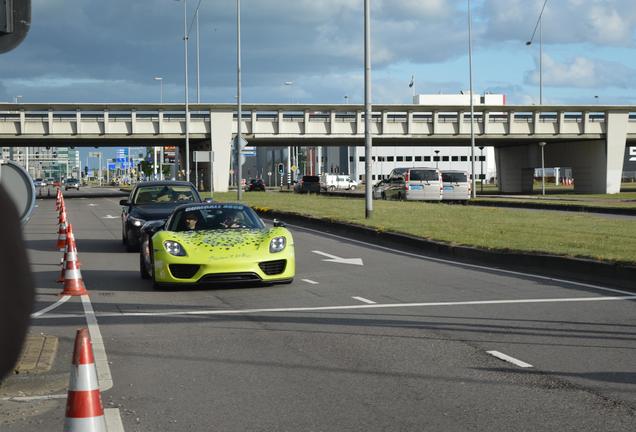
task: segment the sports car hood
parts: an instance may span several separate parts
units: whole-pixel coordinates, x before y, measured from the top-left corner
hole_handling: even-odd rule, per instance
[[[272,237],[269,229],[255,230],[257,229],[228,229],[226,230],[214,230],[190,232],[183,232],[175,233],[175,237],[178,237],[183,246],[188,253],[205,253],[222,257],[229,257],[247,254],[256,253],[262,246],[269,247],[269,239]]]

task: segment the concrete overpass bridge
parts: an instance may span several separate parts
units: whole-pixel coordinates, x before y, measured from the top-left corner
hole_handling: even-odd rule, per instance
[[[575,191],[590,193],[619,193],[626,142],[636,141],[636,106],[510,106],[479,106],[475,107],[475,130],[477,145],[494,146],[500,187],[503,192],[527,192],[531,190],[534,169],[541,166],[539,142],[545,141],[545,165],[572,167],[576,181]],[[0,104],[0,146],[180,146],[182,153],[185,137],[185,112],[183,104],[35,104]],[[245,138],[253,146],[364,146],[364,109],[363,105],[244,104],[241,119]],[[467,106],[373,105],[373,146],[453,146],[470,145],[470,112]],[[209,150],[211,145],[214,155],[213,172],[215,191],[227,190],[230,164],[230,142],[237,129],[237,115],[233,104],[191,104],[189,117],[191,150]]]

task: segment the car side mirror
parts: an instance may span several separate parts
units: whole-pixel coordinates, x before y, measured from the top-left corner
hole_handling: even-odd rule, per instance
[[[146,233],[151,237],[156,233],[163,230],[165,227],[165,220],[158,220],[156,221],[152,221],[148,222],[143,225],[142,230]]]
[[[204,201],[204,202],[209,204],[214,202],[214,199],[212,198],[206,198]]]
[[[129,203],[128,199],[124,199],[120,200],[119,204],[122,206],[128,206],[129,204]]]
[[[276,227],[286,227],[286,224],[283,222],[276,219],[274,219],[273,222],[273,226]]]

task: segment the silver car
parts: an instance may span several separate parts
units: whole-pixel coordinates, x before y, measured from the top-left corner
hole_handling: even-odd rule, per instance
[[[443,201],[458,201],[467,202],[471,196],[471,185],[468,173],[464,171],[450,170],[442,171],[443,189]]]
[[[422,167],[414,167],[412,168],[397,168],[392,171],[389,177],[389,184],[384,193],[387,199],[409,200],[432,201],[442,201],[442,180],[440,171],[436,168]]]

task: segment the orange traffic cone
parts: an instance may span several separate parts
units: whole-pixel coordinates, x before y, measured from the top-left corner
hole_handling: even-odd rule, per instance
[[[77,249],[71,224],[68,224],[66,230],[66,245],[63,257],[61,261],[61,268],[60,275],[58,278],[57,283],[63,283],[67,261],[71,259],[77,261],[77,268],[81,268],[81,264],[77,257]]]
[[[102,432],[107,430],[104,414],[91,340],[88,329],[82,328],[77,331],[75,342],[67,401],[64,428],[64,432]]]
[[[57,247],[58,251],[63,252],[65,251],[66,241],[66,232],[67,222],[66,213],[63,207],[58,219],[58,234]]]
[[[60,188],[56,188],[56,211],[59,211],[60,209],[61,200],[62,196],[62,193]]]
[[[64,285],[61,295],[67,295],[76,296],[88,294],[83,281],[79,267],[79,263],[77,259],[77,252],[74,240],[73,242],[69,244],[67,258],[64,268]],[[72,225],[69,230],[72,232]]]

